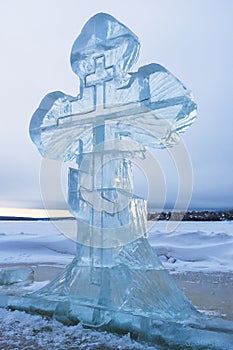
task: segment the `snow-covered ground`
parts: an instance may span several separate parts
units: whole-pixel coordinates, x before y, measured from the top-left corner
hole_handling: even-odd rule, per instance
[[[65,231],[66,226],[69,228],[75,222],[68,220],[62,220],[62,228],[58,222],[57,226],[53,225],[50,221],[0,221],[0,265],[23,264],[36,264],[43,263],[62,265],[66,265],[71,262],[75,253],[75,243],[71,240],[66,238],[61,231]]]
[[[171,272],[178,273],[188,271],[199,272],[197,271],[208,272],[233,272],[233,221],[209,222],[181,222],[174,232],[170,233],[167,233],[167,221],[159,221],[154,223],[150,222],[151,232],[149,235],[149,240],[151,244],[167,269]]]
[[[187,271],[218,272],[226,272],[233,271],[233,221],[211,222],[181,222],[174,232],[170,233],[166,232],[167,224],[166,220],[165,221],[149,222],[151,229],[149,236],[149,240],[151,244],[167,269],[176,273]],[[55,222],[56,226],[52,223],[48,221],[0,221],[0,266],[4,265],[19,264],[45,264],[66,265],[72,260],[75,253],[75,243],[62,234],[62,230],[64,232],[73,229],[74,221],[68,220],[64,220],[61,222]]]
[[[0,350],[40,350],[44,349],[49,350],[86,350],[90,349],[101,350],[128,350],[155,350],[160,348],[148,346],[145,344],[141,344],[131,339],[129,334],[121,337],[116,335],[105,332],[99,332],[83,328],[80,324],[76,326],[71,326],[67,327],[53,320],[47,320],[37,315],[31,315],[18,311],[11,312],[4,309],[0,309]]]
[[[170,272],[179,276],[187,272],[191,274],[204,274],[208,275],[219,273],[225,276],[232,276],[233,270],[233,222],[229,221],[217,222],[182,222],[173,233],[166,233],[167,221],[150,222],[151,231],[148,239],[165,266]],[[39,316],[30,315],[17,311],[12,312],[4,309],[0,309],[0,349],[8,350],[17,349],[115,349],[147,349],[151,347],[134,342],[129,336],[121,337],[110,334],[97,332],[89,330],[85,330],[80,326],[66,327],[52,320],[46,320]],[[74,223],[70,220],[65,220],[61,223],[56,223],[57,227],[48,221],[0,221],[0,267],[29,265],[30,266],[55,266],[59,268],[63,267],[72,261],[75,253],[75,243],[63,235],[59,230],[64,231],[69,230]],[[28,291],[38,288],[47,282],[43,281],[28,286]],[[232,308],[233,302],[229,302]]]

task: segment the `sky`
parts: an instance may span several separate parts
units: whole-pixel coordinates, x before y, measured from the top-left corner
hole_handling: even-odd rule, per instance
[[[79,88],[79,81],[72,71],[69,63],[72,44],[89,18],[99,12],[107,12],[125,24],[139,37],[141,44],[140,56],[134,70],[143,65],[154,62],[163,65],[191,89],[198,107],[198,118],[192,126],[182,137],[182,145],[189,163],[189,169],[180,163],[177,170],[177,160],[166,150],[149,151],[159,165],[159,172],[163,174],[166,193],[166,207],[173,207],[179,192],[184,184],[183,194],[185,197],[185,184],[187,180],[193,186],[190,208],[233,208],[233,156],[232,150],[233,140],[232,136],[233,126],[232,104],[233,92],[233,28],[232,24],[233,4],[232,0],[129,0],[125,1],[97,0],[42,0],[38,1],[28,0],[0,0],[0,94],[1,98],[0,155],[0,207],[42,208],[40,179],[41,157],[35,146],[30,139],[28,131],[30,119],[42,99],[47,93],[58,90],[76,96]],[[136,170],[135,181],[135,191],[145,197],[149,194],[149,205],[157,207],[159,180],[156,176],[157,167],[152,165],[142,173]],[[150,172],[150,181],[149,190],[145,180]],[[61,204],[53,203],[54,209],[59,208]],[[194,174],[191,180],[190,166]]]

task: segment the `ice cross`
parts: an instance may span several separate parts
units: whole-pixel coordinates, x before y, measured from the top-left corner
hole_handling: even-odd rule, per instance
[[[154,63],[141,67],[135,72],[130,71],[137,59],[140,46],[137,36],[128,28],[108,14],[97,14],[88,21],[75,41],[71,53],[71,65],[74,72],[81,79],[80,92],[75,98],[60,92],[54,92],[46,96],[33,116],[30,125],[30,133],[31,137],[44,157],[52,159],[68,160],[75,159],[80,152],[78,140],[83,140],[83,153],[91,152],[91,143],[87,141],[97,137],[94,144],[103,143],[106,139],[113,140],[117,134],[127,136],[142,145],[158,148],[170,147],[178,142],[177,134],[187,129],[192,123],[196,116],[196,105],[189,90],[174,76],[166,68]]]
[[[189,90],[174,76],[166,68],[154,63],[141,67],[135,72],[131,72],[131,68],[137,60],[140,44],[136,35],[127,27],[108,14],[97,14],[86,23],[73,45],[71,53],[71,67],[80,79],[80,92],[75,98],[60,92],[55,92],[46,96],[32,118],[30,126],[30,133],[31,137],[44,157],[65,161],[70,160],[76,161],[77,169],[71,172],[70,185],[70,208],[76,217],[81,219],[87,227],[93,227],[93,216],[99,234],[106,232],[106,242],[113,236],[118,240],[120,230],[133,238],[127,225],[131,221],[134,227],[132,232],[145,233],[143,224],[138,222],[144,204],[137,198],[131,198],[133,185],[131,180],[130,159],[145,151],[145,145],[157,148],[172,147],[179,139],[178,134],[191,125],[196,116],[196,105]],[[114,198],[120,198],[120,192],[128,205],[123,208]],[[112,207],[120,212],[113,213]],[[124,143],[126,138],[130,145]],[[127,174],[125,181],[123,174]],[[141,217],[146,217],[145,212]],[[88,231],[83,228],[82,232]]]
[[[146,146],[160,148],[173,146],[179,139],[178,134],[192,124],[196,116],[196,105],[189,90],[165,68],[155,63],[140,67],[135,73],[130,71],[136,61],[140,46],[138,38],[130,29],[108,14],[99,13],[88,21],[75,41],[71,53],[71,67],[80,80],[80,92],[75,98],[60,92],[51,93],[44,98],[31,120],[30,133],[32,139],[44,157],[64,161],[74,161],[74,168],[70,168],[68,201],[70,209],[76,218],[78,224],[76,257],[66,270],[41,292],[35,293],[37,303],[40,298],[48,300],[48,309],[55,308],[54,313],[64,319],[77,319],[85,324],[114,329],[138,331],[146,335],[150,333],[150,321],[159,316],[159,320],[190,319],[190,314],[195,313],[191,305],[168,276],[146,239],[147,223],[146,201],[133,193],[133,181],[131,159],[146,154]],[[51,300],[55,301],[51,307]]]
[[[102,56],[94,58],[95,68],[95,72],[87,75],[86,76],[84,81],[85,87],[89,87],[94,86],[95,89],[94,94],[94,105],[99,109],[104,108],[105,106],[106,101],[105,96],[105,92],[106,82],[113,80],[113,66],[109,67],[105,67],[105,56]]]

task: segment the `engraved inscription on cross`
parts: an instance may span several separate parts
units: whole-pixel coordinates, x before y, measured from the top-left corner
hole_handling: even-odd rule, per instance
[[[114,72],[113,66],[107,67],[105,65],[105,56],[100,56],[95,58],[94,57],[95,70],[93,73],[86,75],[84,83],[86,88],[87,87],[94,87],[94,103],[95,107],[99,110],[103,109],[105,107],[106,99],[105,88],[106,90],[106,83],[112,80],[113,80],[113,76]]]

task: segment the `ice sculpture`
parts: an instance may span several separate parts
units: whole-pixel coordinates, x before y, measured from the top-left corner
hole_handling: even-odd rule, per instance
[[[162,338],[169,344],[183,343],[188,344],[209,343],[209,332],[213,340],[216,334],[209,331],[206,338],[197,331],[200,326],[200,315],[176,285],[162,265],[146,239],[146,201],[133,194],[131,159],[135,157],[146,157],[146,146],[159,148],[170,147],[177,142],[179,133],[187,129],[196,118],[196,106],[188,89],[165,68],[157,64],[150,64],[139,68],[137,72],[130,72],[138,56],[140,45],[138,39],[128,28],[108,14],[99,13],[89,20],[74,43],[71,54],[71,67],[80,79],[80,92],[76,98],[60,92],[52,92],[44,98],[32,118],[30,126],[30,136],[43,157],[68,161],[72,161],[76,164],[69,170],[69,189],[68,200],[70,208],[78,222],[76,257],[63,273],[45,287],[20,299],[15,298],[9,302],[11,307],[48,314],[67,324],[80,322],[86,326],[120,332],[130,332],[150,341],[155,341]],[[203,328],[207,327],[205,323],[202,318]]]

